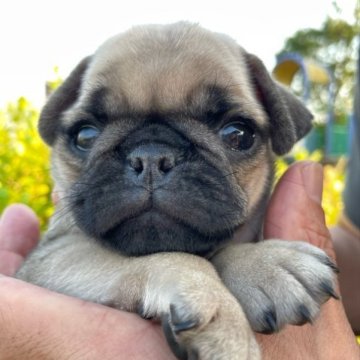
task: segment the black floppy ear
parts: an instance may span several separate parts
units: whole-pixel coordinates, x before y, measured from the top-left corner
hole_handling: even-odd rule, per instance
[[[52,145],[56,137],[57,131],[59,127],[59,119],[62,113],[66,110],[73,104],[74,104],[78,97],[83,75],[92,57],[89,56],[82,60],[71,73],[64,82],[51,96],[41,112],[39,122],[39,131],[42,138],[48,145]]]
[[[311,121],[313,116],[301,101],[282,86],[274,81],[271,77],[260,59],[251,54],[246,54],[246,59],[250,70],[250,74],[258,96],[266,111],[270,119],[271,125],[270,131],[272,142],[273,151],[278,155],[282,155],[288,152],[296,142],[308,133],[311,128]]]

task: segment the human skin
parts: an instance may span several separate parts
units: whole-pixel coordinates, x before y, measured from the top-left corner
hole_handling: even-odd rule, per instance
[[[59,294],[31,285],[10,277],[20,265],[26,255],[36,243],[39,237],[38,222],[32,211],[22,205],[14,205],[5,211],[0,222],[0,272],[5,275],[0,277],[0,358],[4,360],[38,360],[47,359],[66,360],[119,359],[142,360],[147,359],[166,360],[175,359],[167,345],[159,325],[153,322],[140,319],[137,315],[127,313]],[[267,214],[264,229],[266,238],[301,239],[322,248],[334,259],[334,251],[321,207],[322,171],[319,165],[307,162],[302,162],[290,167],[279,183],[272,197]],[[262,349],[264,359],[344,359],[351,360],[360,358],[360,353],[341,301],[331,299],[323,306],[320,314],[313,325],[298,326],[288,326],[278,334],[257,336]]]
[[[329,231],[326,226],[324,213],[321,207],[323,176],[321,165],[308,162],[296,163],[287,171],[274,191],[265,220],[264,234],[266,238],[276,238],[292,240],[303,240],[322,249],[335,260],[335,252]],[[342,301],[331,299],[322,307],[319,317],[312,323],[300,327],[288,326],[285,330],[271,336],[257,335],[262,347],[264,359],[290,359],[294,360],[307,359],[360,359],[360,349],[356,343],[354,335],[345,313]]]
[[[356,229],[352,231],[340,225],[330,228],[339,267],[341,271],[339,275],[339,279],[342,296],[347,316],[351,323],[353,330],[360,335],[360,255],[360,230]]]

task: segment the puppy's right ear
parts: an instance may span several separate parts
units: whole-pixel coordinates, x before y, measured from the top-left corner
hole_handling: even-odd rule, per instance
[[[60,123],[59,121],[62,113],[70,107],[78,98],[80,91],[83,76],[90,62],[92,56],[89,56],[82,60],[63,83],[50,97],[43,109],[40,116],[39,123],[39,131],[41,136],[46,143],[51,146],[55,140]]]
[[[311,128],[311,123],[313,116],[305,106],[298,98],[272,79],[261,60],[254,55],[250,54],[246,54],[246,58],[254,87],[259,100],[269,116],[271,126],[270,132],[272,143],[272,148],[277,155],[283,155],[289,151],[296,142],[307,134]]]

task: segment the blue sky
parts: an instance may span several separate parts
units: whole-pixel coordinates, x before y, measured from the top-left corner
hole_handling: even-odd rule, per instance
[[[1,0],[0,7],[0,105],[25,95],[39,107],[44,100],[44,82],[51,77],[54,66],[59,66],[61,76],[65,77],[74,66],[84,57],[94,52],[99,45],[110,36],[127,29],[133,25],[151,23],[169,23],[181,20],[197,22],[209,29],[226,33],[236,39],[243,47],[259,56],[271,71],[275,63],[275,53],[281,49],[285,39],[301,28],[320,27],[327,15],[335,15],[331,0],[304,0],[300,1],[282,0],[239,0],[201,1],[191,0],[173,1],[155,0],[139,1],[103,0],[99,1],[87,0]],[[341,16],[351,21],[355,0],[339,0],[338,3],[343,10]]]

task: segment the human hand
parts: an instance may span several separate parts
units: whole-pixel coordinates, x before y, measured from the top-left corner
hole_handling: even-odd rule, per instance
[[[159,326],[142,320],[136,316],[64,296],[12,279],[3,277],[0,281],[0,317],[3,323],[0,327],[0,355],[9,359],[95,359],[99,358],[108,359],[116,357],[131,359],[174,359],[166,344]],[[326,250],[333,257],[333,250],[320,205],[322,177],[318,165],[299,163],[290,168],[276,189],[267,214],[265,229],[266,237],[276,237],[288,239],[302,239]],[[330,300],[324,307],[315,324],[301,327],[290,326],[278,334],[272,335],[258,335],[265,359],[335,359],[340,358],[359,359],[359,351],[341,305],[340,301]],[[0,226],[0,249],[6,249],[6,256],[0,255],[1,270],[9,274],[21,263],[21,259],[37,240],[36,226],[31,226],[24,233],[23,224],[30,224],[34,219],[27,208],[21,215],[15,208],[15,215],[22,221],[15,221],[16,227],[9,227],[6,213]],[[6,233],[9,228],[16,232]],[[15,255],[10,262],[11,252]],[[16,238],[8,244],[10,238]]]
[[[174,359],[162,333],[160,326],[152,322],[143,320],[134,314],[127,313],[52,292],[0,274],[0,359],[17,360],[31,360],[54,359],[58,360],[85,359],[130,359],[134,360],[147,359]],[[4,212],[0,222],[0,273],[12,276],[26,255],[35,245],[39,237],[39,225],[34,213],[28,208],[22,205],[13,205]]]
[[[264,232],[265,238],[277,238],[291,240],[303,240],[323,249],[335,260],[335,253],[329,232],[325,224],[324,214],[321,207],[322,187],[322,170],[319,164],[307,162],[301,162],[290,167],[277,186],[271,199],[265,220]],[[359,359],[360,355],[359,347],[356,345],[355,338],[345,314],[341,301],[331,299],[322,306],[320,314],[313,325],[309,324],[300,327],[294,326],[289,326],[279,333],[272,335],[257,335],[258,342],[260,342],[264,359],[290,360],[304,359],[308,360],[313,359]]]

